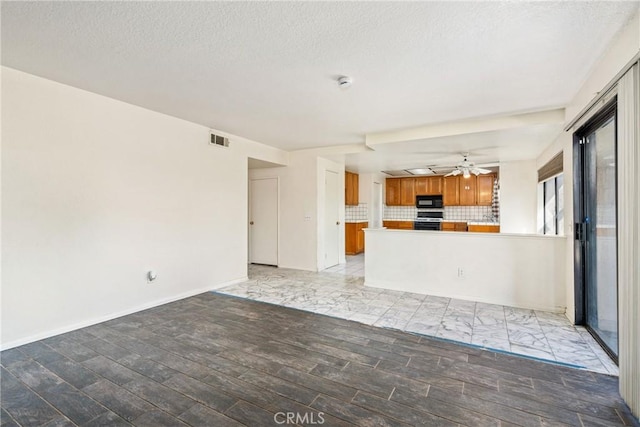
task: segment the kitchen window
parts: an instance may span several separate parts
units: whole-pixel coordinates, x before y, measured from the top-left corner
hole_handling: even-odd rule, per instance
[[[542,199],[543,203],[542,212],[543,216],[542,221],[542,232],[546,235],[562,235],[564,228],[564,187],[563,173],[542,182],[542,191],[543,195]]]

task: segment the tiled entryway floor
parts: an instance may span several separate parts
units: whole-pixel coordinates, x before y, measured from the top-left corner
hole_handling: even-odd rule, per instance
[[[357,255],[346,255],[346,264],[339,264],[335,266],[323,270],[323,272],[330,273],[336,273],[354,276],[357,277],[364,277],[364,253]]]
[[[618,378],[536,361],[289,308],[210,292],[1,352],[1,426],[171,426],[286,426],[287,413],[293,413],[295,425],[353,426],[566,426],[639,426],[618,393]]]
[[[249,281],[220,289],[218,292],[364,323],[369,325],[400,330],[454,341],[494,350],[508,352],[549,361],[567,364],[592,371],[618,375],[618,367],[584,328],[573,326],[565,315],[483,303],[372,288],[363,286],[363,277],[357,277],[341,272],[312,272],[253,265],[249,268]]]

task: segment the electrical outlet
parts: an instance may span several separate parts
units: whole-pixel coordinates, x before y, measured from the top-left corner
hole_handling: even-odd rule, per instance
[[[458,277],[460,278],[464,278],[465,274],[464,269],[460,267],[458,267],[457,272]]]
[[[146,276],[148,284],[149,283],[154,282],[157,278],[157,272],[153,270],[149,270]]]

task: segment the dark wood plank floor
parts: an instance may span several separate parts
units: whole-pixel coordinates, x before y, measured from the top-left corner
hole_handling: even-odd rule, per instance
[[[207,293],[0,353],[2,426],[115,426],[132,424],[142,426],[214,426],[325,425],[398,426],[415,425],[438,426],[554,426],[561,425],[584,426],[638,425],[617,392],[619,382],[616,378],[456,344],[276,306],[211,293]]]

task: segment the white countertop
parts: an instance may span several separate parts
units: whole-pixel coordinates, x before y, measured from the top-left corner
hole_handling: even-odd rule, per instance
[[[345,220],[345,223],[366,223],[369,221],[365,219],[366,220]]]
[[[412,233],[420,235],[438,235],[459,236],[462,238],[467,238],[463,236],[477,236],[485,238],[498,238],[502,237],[515,238],[528,238],[551,239],[564,239],[567,237],[563,235],[547,235],[523,233],[498,233],[476,232],[461,232],[449,231],[427,230],[397,229],[390,229],[383,227],[379,228],[366,228],[365,231],[372,232],[399,233]]]
[[[443,222],[466,223],[472,225],[494,225],[499,226],[500,224],[499,222],[485,221],[462,220],[455,219],[443,219]],[[410,219],[383,219],[383,221],[415,221],[415,217]],[[365,222],[367,221],[362,221]]]
[[[467,223],[470,225],[491,225],[500,226],[500,223],[498,222],[484,221],[468,221]]]

